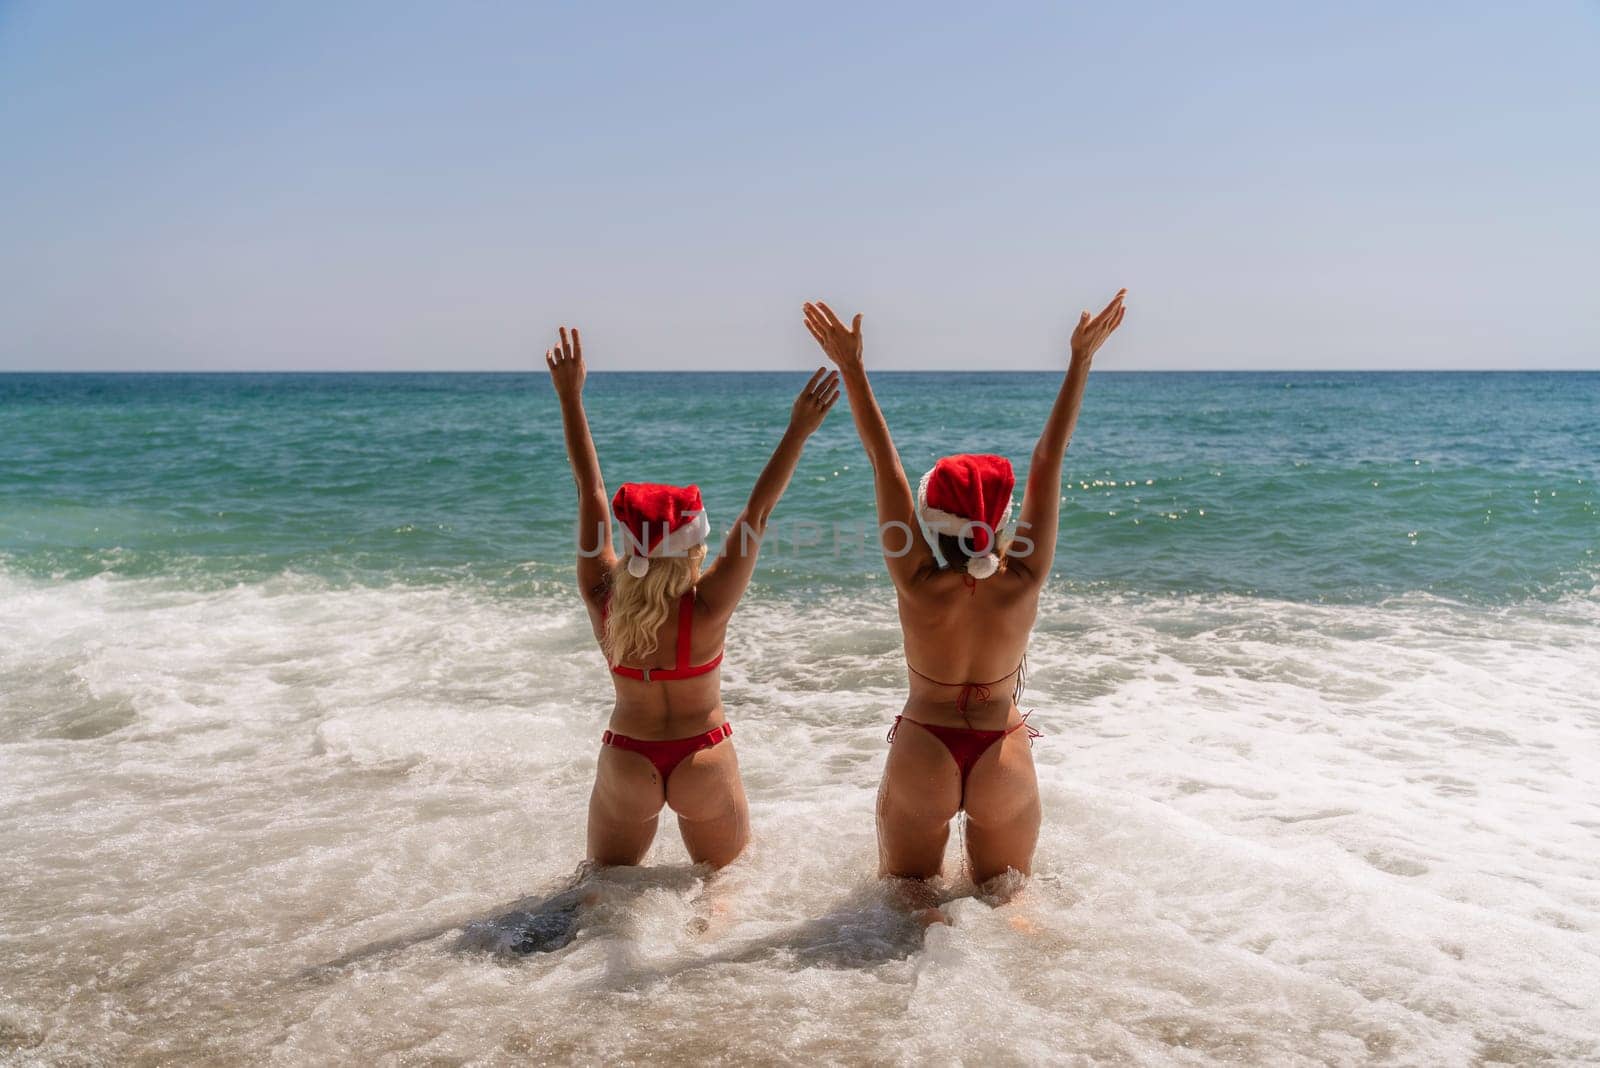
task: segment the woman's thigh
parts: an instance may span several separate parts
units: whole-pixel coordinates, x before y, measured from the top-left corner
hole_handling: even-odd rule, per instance
[[[1036,776],[1027,729],[1014,731],[992,747],[977,761],[968,778],[964,801],[967,817],[965,840],[974,882],[981,884],[1010,869],[1029,875],[1040,828],[1041,813]]]
[[[674,769],[667,782],[666,801],[677,815],[680,832],[691,860],[720,867],[736,859],[749,840],[748,808],[732,741],[725,741],[715,746],[691,754]]]
[[[644,756],[604,745],[598,758],[596,778],[591,797],[588,822],[588,853],[590,859],[605,865],[631,865],[639,863],[647,852],[656,832],[658,816],[665,799],[655,768]]]
[[[940,875],[951,820],[962,805],[959,769],[943,743],[913,721],[902,720],[895,732],[886,763],[877,806],[877,821],[880,852],[880,875],[925,879]]]

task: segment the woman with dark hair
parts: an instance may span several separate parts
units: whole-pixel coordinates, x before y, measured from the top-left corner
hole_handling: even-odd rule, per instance
[[[1030,748],[1033,732],[1018,707],[1025,650],[1056,547],[1063,456],[1076,422],[1093,356],[1124,318],[1124,289],[1095,317],[1085,310],[1072,337],[1070,366],[1031,458],[1016,536],[1009,544],[1002,537],[1011,512],[1014,479],[1009,461],[997,455],[945,456],[924,476],[914,495],[864,370],[860,314],[847,328],[825,303],[805,304],[805,324],[841,373],[855,424],[872,466],[887,568],[895,585],[909,677],[909,696],[894,726],[877,808],[881,875],[926,881],[940,875],[951,819],[966,812],[965,845],[972,878],[981,886],[1010,871],[1029,875],[1040,826],[1040,804]],[[942,918],[930,909],[924,920]]]
[[[577,485],[579,508],[578,583],[594,632],[610,668],[615,697],[609,729],[604,732],[588,817],[588,859],[602,865],[639,864],[653,840],[662,806],[672,809],[691,860],[719,868],[741,853],[749,837],[747,805],[721,699],[719,666],[730,617],[749,584],[769,518],[793,475],[805,443],[839,397],[838,374],[819,368],[795,400],[784,435],[758,478],[716,561],[702,572],[710,528],[698,488],[625,482],[610,503],[624,534],[623,554],[614,551],[605,484],[581,399],[586,373],[578,331],[561,328],[559,344],[546,353],[547,367],[560,401],[566,446]]]

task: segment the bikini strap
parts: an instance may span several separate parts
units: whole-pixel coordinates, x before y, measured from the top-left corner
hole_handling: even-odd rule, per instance
[[[936,685],[954,688],[961,687],[991,687],[1017,674],[1024,666],[1020,661],[1018,666],[997,679],[986,682],[948,682],[935,679],[921,672],[910,665],[908,660],[907,668],[914,675]]]
[[[675,670],[682,671],[691,668],[692,626],[695,592],[693,587],[685,592],[680,600],[679,621]]]
[[[1021,713],[1021,720],[1016,727],[1011,728],[1012,731],[1025,727],[1030,747],[1032,748],[1034,740],[1043,736],[1043,732],[1034,726],[1029,722],[1029,718],[1034,710],[1030,709],[1029,711]]]
[[[906,666],[911,673],[933,684],[953,688],[960,688],[956,703],[957,710],[964,713],[974,697],[980,703],[987,702],[992,696],[991,688],[1006,679],[1018,675],[1023,669],[1026,657],[1017,667],[1000,678],[986,682],[968,682],[952,683],[934,679],[911,666],[908,660]]]

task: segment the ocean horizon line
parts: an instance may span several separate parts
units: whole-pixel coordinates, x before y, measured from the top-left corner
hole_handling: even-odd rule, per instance
[[[0,377],[157,376],[173,377],[234,376],[366,376],[370,377],[435,376],[525,376],[546,374],[543,366],[524,369],[178,369],[101,370],[89,369],[56,370],[0,369]],[[1534,375],[1600,375],[1599,368],[1106,368],[1096,369],[1095,375]],[[628,375],[696,375],[737,376],[784,375],[808,372],[809,367],[765,369],[629,368],[588,369],[591,376]],[[975,376],[1060,374],[1067,368],[966,369],[960,368],[872,368],[872,375],[970,375]]]

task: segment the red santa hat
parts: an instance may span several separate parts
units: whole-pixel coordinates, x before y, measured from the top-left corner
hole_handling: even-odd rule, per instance
[[[976,579],[984,579],[994,574],[999,566],[996,536],[1010,519],[1015,481],[1012,465],[1005,457],[985,454],[959,454],[942,458],[920,480],[917,497],[917,512],[927,538],[941,564],[946,563],[939,548],[937,535],[944,534],[966,538],[977,554],[968,562],[967,573]]]
[[[685,487],[640,483],[623,483],[612,499],[612,513],[625,529],[624,546],[628,573],[642,579],[648,572],[650,559],[685,555],[692,547],[706,543],[710,528],[699,488],[693,485]]]

